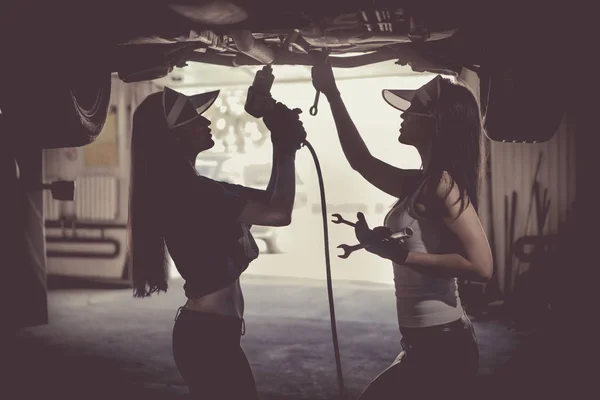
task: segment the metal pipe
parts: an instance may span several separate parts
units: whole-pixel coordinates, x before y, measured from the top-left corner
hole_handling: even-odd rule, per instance
[[[51,243],[64,244],[68,243],[73,244],[107,244],[113,247],[112,252],[94,252],[82,250],[68,251],[70,250],[58,250],[46,249],[46,257],[76,258],[99,259],[113,259],[119,256],[121,252],[121,245],[119,241],[113,238],[101,238],[79,237],[72,237],[56,236],[46,235],[46,243]]]
[[[409,35],[404,34],[384,33],[383,32],[391,32],[390,23],[386,22],[382,22],[378,24],[383,33],[356,36],[345,39],[339,39],[339,43],[342,45],[354,45],[374,43],[381,43],[383,44],[388,42],[399,43],[411,43],[412,40]],[[428,34],[428,41],[434,41],[444,39],[453,36],[457,31],[457,29],[450,29],[442,31],[437,31],[432,34]]]
[[[95,229],[100,230],[103,236],[105,229],[126,229],[127,225],[122,223],[102,222],[88,222],[57,220],[45,220],[45,228],[59,228],[66,229],[64,228],[76,229]]]
[[[342,68],[351,68],[379,62],[397,59],[399,54],[397,51],[379,51],[359,56],[343,57],[330,56],[329,59],[333,67]],[[193,62],[200,62],[217,65],[229,66],[233,67],[242,66],[263,65],[258,60],[240,53],[234,57],[214,54],[192,52],[186,60]],[[276,65],[302,65],[311,66],[314,64],[312,60],[304,54],[298,54],[285,52],[279,54],[273,64]]]
[[[230,34],[238,50],[244,54],[258,61],[262,64],[272,64],[275,59],[275,55],[274,50],[268,47],[268,45],[261,41],[257,41],[249,30],[240,30],[236,31],[232,31]]]

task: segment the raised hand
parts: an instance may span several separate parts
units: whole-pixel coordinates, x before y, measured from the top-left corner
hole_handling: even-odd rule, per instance
[[[339,95],[339,91],[336,84],[331,65],[327,59],[321,55],[314,56],[315,63],[311,70],[312,82],[315,89],[323,93],[328,98]]]
[[[271,138],[273,146],[284,153],[292,153],[301,148],[306,138],[306,132],[304,129],[303,124],[299,117],[301,109],[290,109],[282,103],[278,102],[275,105],[263,118],[264,123],[271,133]]]

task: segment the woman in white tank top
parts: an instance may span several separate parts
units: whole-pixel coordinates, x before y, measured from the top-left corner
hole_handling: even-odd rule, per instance
[[[466,86],[438,76],[417,90],[383,90],[385,101],[400,111],[402,120],[399,142],[416,147],[422,159],[422,170],[401,170],[372,156],[351,119],[342,100],[330,66],[326,63],[319,63],[312,68],[313,86],[327,97],[334,117],[342,149],[351,166],[373,185],[398,199],[383,221],[383,225],[370,230],[361,212],[355,230],[360,243],[369,243],[368,251],[390,260],[393,265],[398,319],[403,350],[391,366],[379,375],[363,392],[360,399],[415,398],[431,398],[435,395],[460,395],[478,372],[478,347],[473,327],[463,311],[458,290],[457,279],[486,282],[494,272],[490,247],[477,214],[479,177],[482,176],[483,130],[480,110],[474,95]],[[401,242],[385,240],[390,233],[399,231],[408,226],[413,230],[413,236]]]

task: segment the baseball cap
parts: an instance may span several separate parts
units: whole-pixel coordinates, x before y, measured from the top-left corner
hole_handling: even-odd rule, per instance
[[[417,107],[417,111],[423,111],[430,114],[433,111],[435,103],[439,98],[442,76],[438,75],[437,76],[416,90],[385,89],[381,92],[384,99],[388,104],[397,109],[404,112],[413,104]]]
[[[165,119],[168,127],[171,129],[184,125],[196,119],[211,106],[219,95],[220,91],[216,90],[189,96],[174,90],[166,86],[163,91],[162,102]]]

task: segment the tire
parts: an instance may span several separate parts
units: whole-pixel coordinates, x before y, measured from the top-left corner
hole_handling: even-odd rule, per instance
[[[39,72],[27,78],[26,83],[16,85],[9,81],[10,77],[1,77],[0,96],[0,107],[16,143],[22,146],[46,149],[83,146],[91,143],[97,138],[105,123],[109,105],[111,86],[111,76],[109,72],[85,72],[76,78],[63,76],[51,77]]]
[[[546,142],[552,138],[560,124],[566,110],[568,96],[568,80],[561,77],[561,70],[552,66],[525,65],[525,63],[517,68],[494,71],[490,73],[480,73],[481,87],[481,95],[485,120],[486,135],[493,141],[527,143]]]

